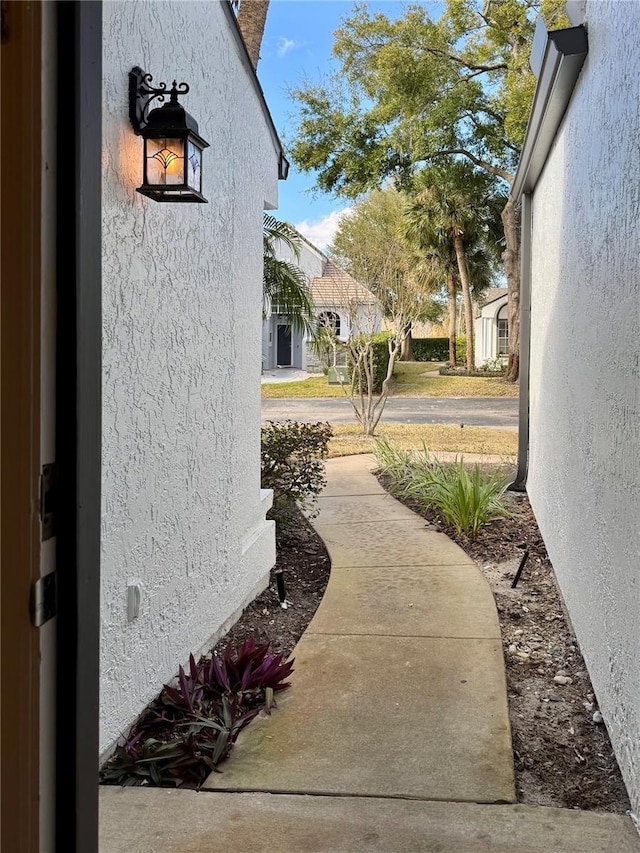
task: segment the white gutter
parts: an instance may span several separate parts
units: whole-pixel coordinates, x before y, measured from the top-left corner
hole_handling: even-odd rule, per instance
[[[514,490],[525,490],[529,452],[529,380],[531,325],[531,264],[532,194],[541,173],[566,110],[588,51],[587,35],[584,25],[548,32],[539,17],[532,49],[531,66],[538,79],[521,155],[509,196],[517,203],[521,203],[521,286],[520,309],[520,390],[518,460],[516,476],[510,488]]]

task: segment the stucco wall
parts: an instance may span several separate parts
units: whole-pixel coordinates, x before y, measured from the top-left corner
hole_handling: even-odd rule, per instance
[[[640,122],[638,110],[638,80],[640,76],[640,3],[599,1],[586,3],[589,52],[569,108],[533,198],[533,252],[531,386],[531,432],[529,493],[581,646],[636,814],[640,813],[640,435],[640,251]]]
[[[260,491],[259,474],[261,289],[262,283],[262,210],[277,202],[277,153],[221,2],[149,2],[104,2],[103,173],[103,499],[101,717],[101,751],[107,749],[190,653],[202,650],[230,617],[264,585],[274,558],[274,527],[264,519],[271,495]],[[186,81],[192,89],[182,102],[199,123],[201,135],[212,144],[203,154],[203,192],[210,204],[159,204],[134,192],[141,181],[142,144],[128,123],[128,73],[133,65],[140,65],[158,81]],[[127,622],[127,585],[142,584],[141,615]]]

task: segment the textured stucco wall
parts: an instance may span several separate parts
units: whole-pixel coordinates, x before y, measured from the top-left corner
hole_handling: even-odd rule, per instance
[[[532,344],[531,351],[531,439],[529,493],[581,646],[636,814],[640,813],[640,509],[640,251],[640,119],[638,109],[638,80],[640,76],[640,3],[599,1],[587,3],[589,54],[533,200]]]
[[[265,582],[274,558],[273,523],[264,521],[271,495],[260,491],[259,474],[261,289],[262,285],[262,210],[277,202],[277,156],[259,103],[220,2],[104,2],[103,173],[103,501],[101,715],[101,751],[108,748],[191,652],[197,653]],[[192,89],[182,102],[199,123],[201,135],[212,144],[203,154],[203,192],[210,204],[158,204],[134,192],[141,181],[141,142],[128,123],[128,70],[140,64],[157,81],[186,81]],[[142,583],[141,616],[127,622],[127,584]]]

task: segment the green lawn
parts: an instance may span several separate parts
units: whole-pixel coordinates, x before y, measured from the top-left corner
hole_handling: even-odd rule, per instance
[[[462,429],[455,425],[381,424],[377,430],[377,437],[385,437],[404,449],[422,449],[424,444],[432,452],[443,451],[465,454],[474,453],[497,455],[502,458],[512,460],[517,452],[517,432],[483,427],[466,426]],[[333,424],[334,437],[329,442],[329,458],[362,453],[370,453],[375,439],[363,436],[359,426],[355,424]]]
[[[400,362],[396,365],[391,396],[426,397],[518,397],[518,384],[506,382],[501,379],[477,377],[455,377],[447,376],[425,377],[424,373],[437,370],[442,364],[429,362]],[[288,398],[343,397],[344,392],[340,385],[329,385],[326,376],[318,375],[299,382],[267,383],[262,385],[262,398]]]
[[[327,377],[323,374],[300,381],[277,383],[266,383],[262,385],[262,398],[312,398],[345,397],[341,385],[329,385]]]
[[[519,387],[517,383],[506,382],[502,379],[478,377],[448,376],[425,377],[423,373],[439,369],[440,364],[416,362],[399,362],[395,367],[392,396],[421,397],[518,397]]]

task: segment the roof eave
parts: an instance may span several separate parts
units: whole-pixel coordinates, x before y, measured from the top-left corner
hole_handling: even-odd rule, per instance
[[[587,31],[583,25],[555,31],[547,32],[539,20],[536,39],[540,45],[539,75],[521,154],[510,193],[511,198],[517,202],[523,193],[531,193],[541,173],[572,94],[588,51]],[[543,28],[544,32],[542,38],[538,35]]]

